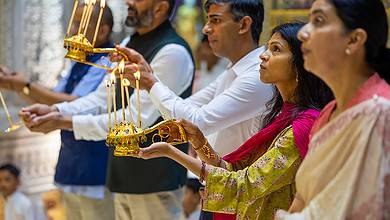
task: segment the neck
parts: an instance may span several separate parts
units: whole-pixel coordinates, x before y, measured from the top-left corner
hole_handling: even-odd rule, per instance
[[[276,84],[276,86],[282,97],[284,103],[285,102],[295,103],[294,96],[295,90],[297,86],[297,84],[295,80],[293,81],[295,82],[287,83],[282,83]]]
[[[152,24],[150,26],[146,27],[141,27],[136,29],[136,32],[141,35],[147,34],[148,33],[152,31],[162,24],[162,23],[166,21],[166,19],[160,20],[156,20],[158,19],[154,20],[153,20]]]
[[[337,74],[332,74],[338,78],[329,83],[329,85],[335,97],[337,105],[336,110],[339,112],[346,110],[348,104],[353,97],[359,89],[372,75],[375,72],[365,64],[358,64],[354,63],[350,65],[342,65],[346,68],[340,68],[340,70],[337,70]]]
[[[245,42],[247,43],[237,44],[236,44],[237,46],[231,50],[231,55],[228,57],[227,57],[233,65],[235,64],[241,59],[249,53],[258,47],[258,45],[251,40],[245,40],[239,42]]]

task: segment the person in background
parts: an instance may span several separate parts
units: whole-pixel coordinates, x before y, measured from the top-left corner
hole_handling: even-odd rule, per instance
[[[188,178],[184,188],[184,194],[183,203],[182,201],[184,215],[183,220],[199,220],[201,210],[200,203],[201,205],[201,201],[200,192],[199,191],[202,186],[202,185],[197,178]]]
[[[213,52],[211,47],[210,47],[208,39],[206,35],[204,35],[201,42],[199,44],[196,51],[196,56],[198,61],[197,63],[198,67],[195,76],[194,84],[193,89],[193,93],[194,93],[206,87],[218,77],[222,73],[226,70],[229,62],[227,59],[217,57]]]
[[[18,189],[20,185],[20,171],[17,167],[12,164],[5,164],[0,166],[0,192],[5,199],[4,210],[4,220],[34,220],[34,215],[31,201],[22,193]]]

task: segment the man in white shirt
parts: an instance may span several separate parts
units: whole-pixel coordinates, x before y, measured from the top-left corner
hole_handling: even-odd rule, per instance
[[[202,30],[208,37],[210,45],[216,55],[227,58],[231,63],[226,71],[207,87],[186,99],[180,98],[165,85],[147,64],[136,52],[125,48],[119,49],[126,54],[143,70],[141,74],[140,86],[149,92],[153,102],[163,114],[175,118],[184,118],[197,125],[205,135],[212,135],[214,140],[209,140],[212,147],[223,156],[233,151],[261,128],[261,117],[255,117],[261,115],[264,111],[266,102],[270,100],[272,93],[272,87],[261,83],[259,77],[260,61],[259,56],[265,50],[257,46],[263,22],[263,6],[260,0],[245,0],[241,1],[229,0],[208,0],[205,5],[208,15],[208,21]],[[126,66],[125,75],[134,85],[135,80],[133,74],[135,70],[134,66],[130,64]]]
[[[0,193],[4,196],[5,200],[4,213],[4,220],[33,220],[34,216],[31,202],[24,194],[18,191],[18,188],[20,184],[20,180],[19,178],[20,172],[18,168],[11,164],[5,164],[0,167]]]

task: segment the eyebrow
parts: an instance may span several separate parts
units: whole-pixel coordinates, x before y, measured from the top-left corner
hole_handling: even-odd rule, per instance
[[[275,41],[271,41],[273,42],[269,42],[269,46],[271,46],[275,44],[279,45],[279,46],[283,47],[283,44],[279,43],[281,42]]]
[[[222,17],[222,14],[212,14],[208,15],[209,18],[220,17]]]
[[[311,16],[315,14],[324,14],[325,15],[324,11],[321,9],[315,9],[317,10],[313,10],[313,11],[309,13],[309,16]]]

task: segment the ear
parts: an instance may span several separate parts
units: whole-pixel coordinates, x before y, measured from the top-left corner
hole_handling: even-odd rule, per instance
[[[155,6],[154,11],[154,16],[158,18],[158,17],[169,16],[168,13],[169,9],[169,5],[168,1],[162,1],[158,2]]]
[[[252,18],[248,16],[244,16],[240,21],[241,25],[240,27],[239,34],[244,34],[251,31],[251,26],[253,22]]]
[[[354,30],[349,34],[350,36],[350,38],[348,43],[348,47],[350,50],[352,54],[361,48],[364,48],[365,44],[367,40],[367,33],[364,29],[360,28],[358,28]]]

